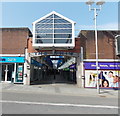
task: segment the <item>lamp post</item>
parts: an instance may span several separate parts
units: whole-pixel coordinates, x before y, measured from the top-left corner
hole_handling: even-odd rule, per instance
[[[98,45],[97,32],[97,14],[98,16],[97,11],[100,11],[101,10],[101,6],[106,2],[102,1],[96,2],[96,6],[97,4],[99,7],[100,8],[93,7],[95,8],[92,8],[92,4],[94,4],[95,2],[91,0],[85,3],[89,6],[89,11],[94,11],[94,16],[95,30],[95,39],[96,53],[96,66],[97,80],[97,91],[99,95],[100,93],[99,82],[98,71],[99,67],[98,66]]]

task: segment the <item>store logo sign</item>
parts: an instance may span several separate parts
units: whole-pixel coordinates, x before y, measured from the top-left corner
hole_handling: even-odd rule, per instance
[[[6,59],[4,58],[0,58],[0,61],[6,61]]]
[[[26,58],[23,57],[0,57],[0,63],[19,63],[17,62],[21,63],[24,63],[24,59]]]

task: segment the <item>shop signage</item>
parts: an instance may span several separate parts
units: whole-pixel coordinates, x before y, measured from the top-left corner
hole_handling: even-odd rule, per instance
[[[25,62],[25,58],[23,57],[0,57],[0,63],[24,63]]]
[[[30,53],[31,57],[34,56],[32,57],[36,56],[49,55],[60,55],[64,56],[65,55],[69,56],[73,56],[77,57],[78,55],[78,53],[70,52],[66,52],[58,51],[54,51],[54,53],[51,51],[47,51],[49,52],[40,52]]]
[[[69,71],[70,69],[69,68],[65,68],[64,71]]]
[[[36,66],[41,67],[42,65],[42,64],[33,59],[31,59],[31,64],[35,65]]]
[[[68,67],[71,69],[76,69],[76,64],[73,64]]]
[[[120,62],[99,62],[98,65],[100,70],[104,69],[105,70],[120,70]],[[84,68],[87,69],[96,69],[96,62],[85,62],[84,64]]]

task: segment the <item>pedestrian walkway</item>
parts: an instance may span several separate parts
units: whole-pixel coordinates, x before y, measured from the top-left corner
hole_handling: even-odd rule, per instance
[[[59,75],[52,75],[44,76],[46,77],[41,80],[37,80],[32,82],[31,85],[42,84],[49,84],[60,83],[64,84],[62,83],[66,84],[65,83],[69,84],[73,84],[76,83],[72,81],[74,80],[70,80],[65,77],[62,76],[58,74]]]
[[[59,94],[64,95],[79,96],[84,96],[97,97],[95,96],[102,97],[111,97],[118,98],[118,92],[119,94],[118,90],[102,89],[100,90],[100,94],[98,94],[96,89],[86,88],[78,88],[77,85],[71,84],[59,84],[53,83],[55,84],[50,84],[34,85],[24,85],[18,84],[4,83],[0,83],[1,89],[2,87],[1,91],[9,91],[22,92],[27,93],[25,92],[35,93],[42,94],[40,93],[49,94]]]

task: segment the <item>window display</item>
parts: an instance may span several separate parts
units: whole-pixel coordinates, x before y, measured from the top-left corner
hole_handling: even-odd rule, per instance
[[[86,70],[85,73],[85,87],[97,87],[97,79],[99,79],[99,86],[102,87],[120,87],[120,76],[119,78],[120,71],[110,70],[99,71],[98,78],[97,75],[96,70]]]

